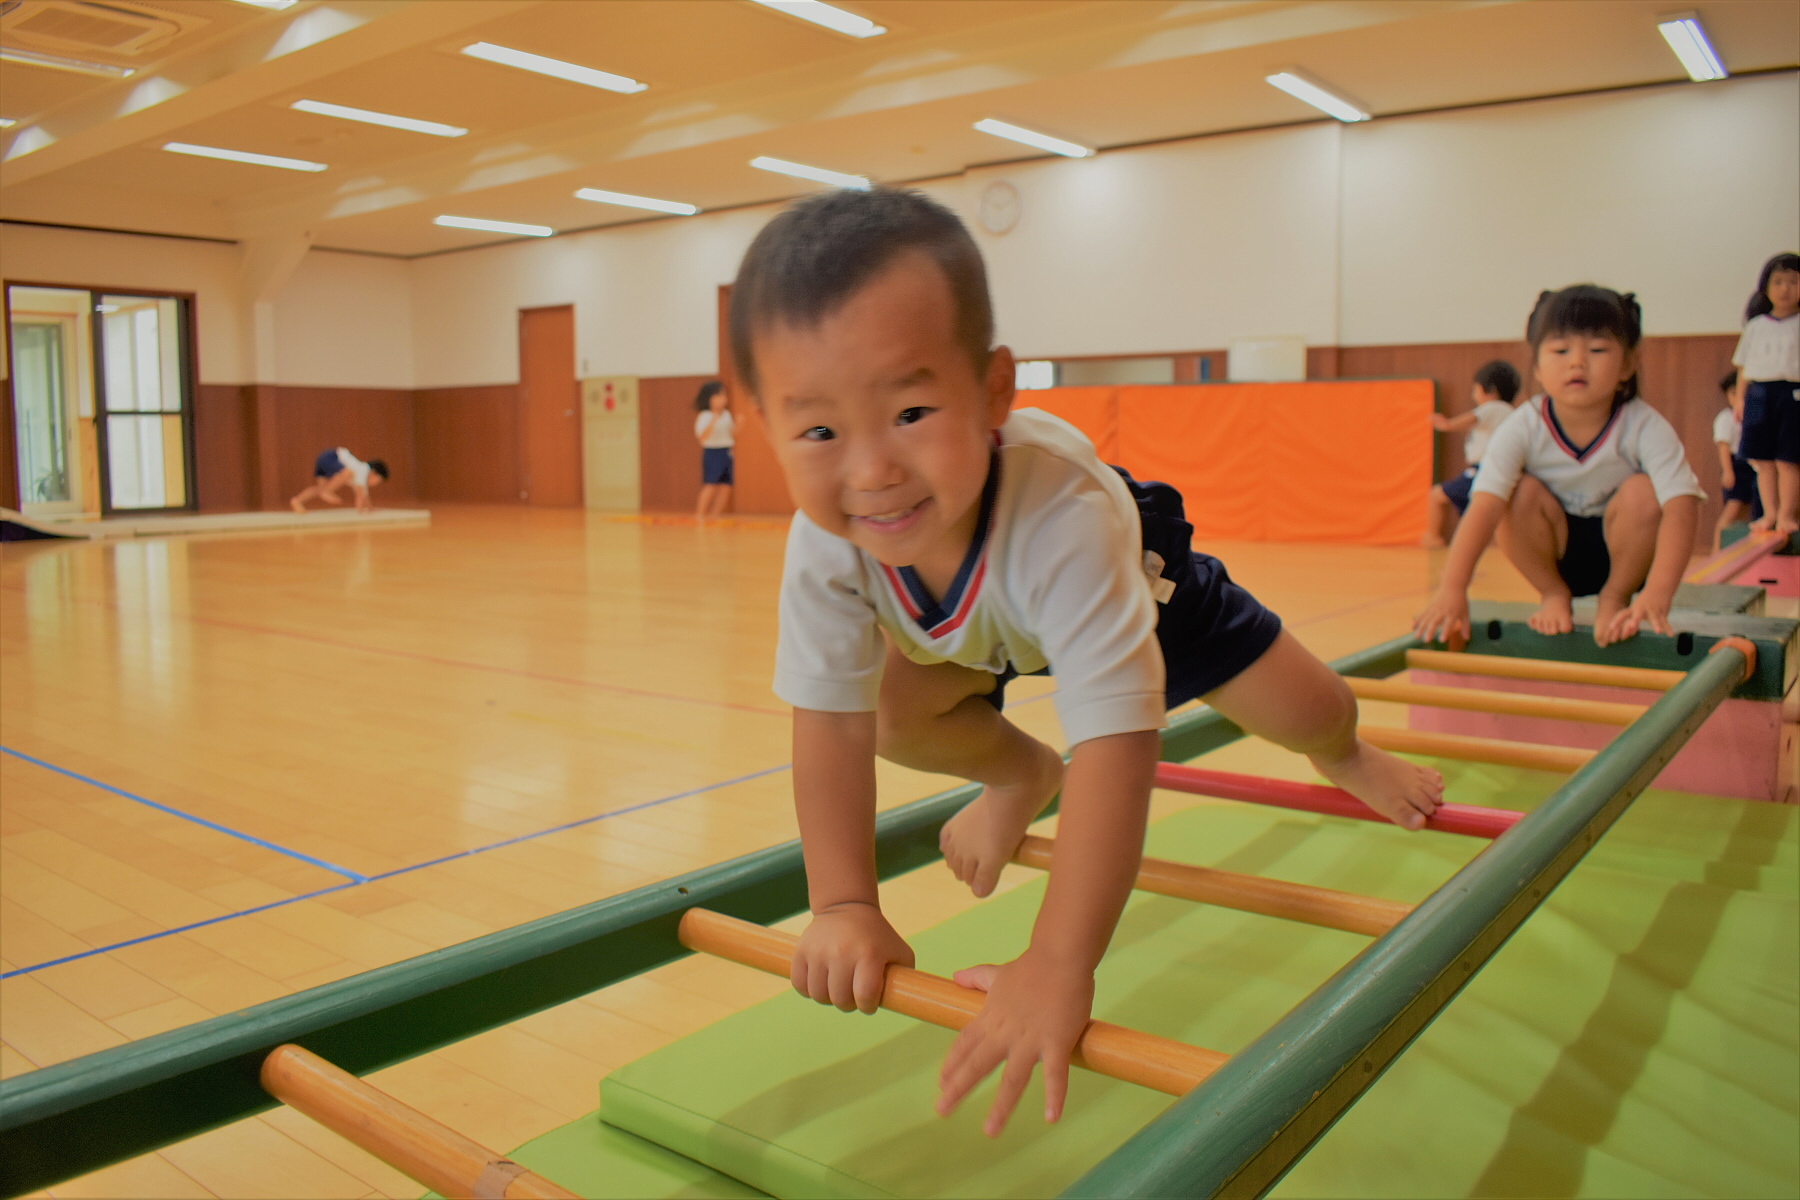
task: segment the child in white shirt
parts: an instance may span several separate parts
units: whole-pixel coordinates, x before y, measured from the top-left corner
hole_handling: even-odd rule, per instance
[[[1210,557],[1192,552],[1174,489],[1135,483],[1101,462],[1079,431],[1045,412],[1013,410],[1015,361],[992,342],[993,319],[980,252],[956,215],[919,193],[883,188],[816,195],[779,214],[752,242],[733,288],[729,328],[738,375],[760,408],[796,507],[783,576],[775,690],[794,707],[794,790],[813,915],[793,958],[792,984],[818,1002],[873,1012],[890,963],[912,964],[913,954],[882,914],[874,870],[875,758],[984,783],[985,791],[941,830],[946,863],[980,897],[990,893],[1030,823],[1061,792],[1054,865],[1028,948],[1013,962],[958,971],[957,983],[989,993],[981,1014],[958,1036],[941,1073],[938,1111],[946,1112],[1000,1064],[1007,1064],[985,1130],[997,1135],[1041,1061],[1047,1121],[1061,1116],[1071,1051],[1091,1017],[1095,970],[1135,881],[1166,706],[1198,695],[1242,727],[1309,756],[1321,773],[1397,823],[1417,829],[1441,802],[1442,777],[1363,743],[1349,689]],[[1002,716],[1003,686],[1012,674],[1054,669],[1057,705],[1072,752],[1069,762]]]
[[[1526,328],[1537,379],[1546,392],[1522,404],[1493,437],[1474,484],[1470,510],[1456,533],[1439,592],[1414,623],[1419,636],[1431,641],[1469,633],[1467,589],[1479,557],[1497,529],[1503,550],[1542,597],[1529,625],[1542,634],[1571,633],[1573,596],[1597,595],[1594,637],[1603,646],[1629,638],[1644,624],[1669,634],[1668,611],[1692,549],[1701,491],[1672,425],[1636,395],[1641,316],[1635,297],[1587,284],[1542,294]]]
[[[1715,415],[1713,437],[1720,465],[1722,505],[1715,527],[1714,549],[1718,549],[1724,529],[1739,522],[1761,518],[1763,511],[1757,488],[1757,475],[1754,468],[1738,453],[1742,435],[1743,394],[1746,382],[1735,367],[1719,382],[1727,406]]]
[[[722,382],[715,380],[702,385],[696,396],[695,436],[702,448],[702,485],[696,501],[696,520],[702,523],[710,516],[722,515],[729,503],[734,483],[735,424],[729,405],[729,397]]]
[[[1440,432],[1466,432],[1464,447],[1465,469],[1460,474],[1433,487],[1429,499],[1428,527],[1421,544],[1434,550],[1446,546],[1444,529],[1447,522],[1452,531],[1467,507],[1474,477],[1494,431],[1511,415],[1522,381],[1516,368],[1504,360],[1492,360],[1477,370],[1472,388],[1473,409],[1453,417],[1435,412],[1430,416],[1434,429]]]
[[[1752,528],[1800,532],[1800,254],[1784,253],[1772,257],[1762,270],[1757,291],[1746,308],[1746,324],[1732,360],[1748,382],[1744,397],[1743,436],[1739,452],[1755,467],[1764,513]]]

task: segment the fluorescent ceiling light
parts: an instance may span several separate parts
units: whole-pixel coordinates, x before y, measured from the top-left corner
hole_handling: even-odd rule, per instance
[[[888,30],[868,19],[817,0],[754,0],[754,2],[768,8],[783,12],[809,22],[855,38],[866,38],[884,34]]]
[[[137,72],[132,68],[7,47],[0,47],[0,60],[70,72],[110,78],[126,78]]]
[[[1348,122],[1357,122],[1369,120],[1371,115],[1319,85],[1292,72],[1284,72],[1266,76],[1266,82],[1341,121]]]
[[[701,211],[699,206],[591,188],[581,188],[574,194],[578,198],[591,201],[658,211],[679,215],[694,215]]]
[[[17,124],[17,120],[10,118],[0,117],[0,128],[10,128]]]
[[[546,226],[498,221],[448,215],[440,215],[434,219],[434,225],[536,237],[550,237],[556,230]]]
[[[1688,12],[1664,17],[1659,21],[1658,29],[1673,51],[1692,80],[1697,82],[1724,79],[1729,74],[1705,34],[1696,13]]]
[[[853,190],[871,190],[872,184],[867,177],[842,173],[765,156],[751,160],[750,166],[763,170]]]
[[[649,86],[631,78],[487,42],[479,42],[462,48],[461,54],[536,73],[625,94],[642,92]]]
[[[294,110],[444,137],[458,137],[466,135],[469,131],[461,127],[306,99],[302,99],[289,105]]]
[[[1086,157],[1095,155],[1095,149],[994,119],[989,118],[976,122],[973,127],[979,131],[1069,157]]]
[[[259,154],[179,142],[170,142],[163,145],[164,150],[184,154],[306,172],[321,172],[328,169],[326,164],[291,158]]]
[[[279,10],[289,8],[299,0],[236,0],[240,3],[269,10]]]

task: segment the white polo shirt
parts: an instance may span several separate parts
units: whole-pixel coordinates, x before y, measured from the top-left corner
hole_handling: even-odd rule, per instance
[[[1471,491],[1509,500],[1522,475],[1529,474],[1540,480],[1571,515],[1585,517],[1603,516],[1607,504],[1629,476],[1642,472],[1650,477],[1659,505],[1684,494],[1704,498],[1681,441],[1670,423],[1640,397],[1617,407],[1602,432],[1586,448],[1573,447],[1557,424],[1547,397],[1539,395],[1521,404],[1493,436]]]
[[[733,448],[735,443],[735,428],[734,419],[730,410],[726,409],[719,413],[716,420],[711,421],[711,429],[704,434],[701,444],[704,449]],[[713,414],[708,410],[697,415],[695,425],[696,437],[701,436]]]
[[[1717,443],[1724,443],[1728,445],[1730,454],[1738,456],[1742,433],[1741,422],[1733,410],[1728,407],[1716,414],[1713,426],[1713,440]]]
[[[1779,321],[1767,314],[1752,318],[1745,326],[1732,359],[1733,364],[1739,367],[1746,379],[1753,382],[1780,380],[1800,382],[1800,312]]]
[[[1485,454],[1493,434],[1514,412],[1512,405],[1496,400],[1488,400],[1481,403],[1473,410],[1476,423],[1465,438],[1464,449],[1465,463],[1471,467],[1479,465]]]
[[[338,447],[336,451],[339,460],[340,470],[347,469],[351,472],[353,485],[366,490],[371,470],[369,464],[359,459],[344,447]]]
[[[790,529],[783,575],[774,691],[794,707],[843,712],[875,711],[886,652],[879,631],[885,629],[908,659],[923,664],[950,662],[999,675],[1010,663],[1022,674],[1051,667],[1057,679],[1055,702],[1069,744],[1118,733],[1159,729],[1165,724],[1163,660],[1156,637],[1157,607],[1143,560],[1139,512],[1126,486],[1075,427],[1039,409],[1016,410],[1001,429],[984,500],[986,515],[947,596],[933,599],[911,568],[890,568],[797,512]]]

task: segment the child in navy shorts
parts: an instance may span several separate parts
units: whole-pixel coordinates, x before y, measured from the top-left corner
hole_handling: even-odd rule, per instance
[[[1039,1062],[1046,1072],[1046,1120],[1061,1115],[1071,1051],[1091,1016],[1095,971],[1136,877],[1167,705],[1198,695],[1242,727],[1307,755],[1321,773],[1400,825],[1418,829],[1441,802],[1442,777],[1370,746],[1356,735],[1356,704],[1343,680],[1308,652],[1212,558],[1193,553],[1178,494],[1106,467],[1082,433],[1046,411],[1014,408],[1015,361],[993,342],[993,317],[980,252],[956,215],[917,192],[883,189],[819,194],[779,214],[752,243],[734,286],[728,329],[740,379],[761,410],[797,512],[790,530],[782,580],[775,691],[793,706],[793,784],[813,916],[793,959],[793,986],[821,1003],[873,1012],[890,963],[913,964],[913,953],[882,914],[874,870],[875,758],[983,783],[983,793],[942,828],[945,862],[979,897],[990,894],[1030,823],[1061,792],[1056,858],[1028,949],[1015,961],[960,970],[956,982],[989,993],[981,1014],[959,1035],[942,1072],[938,1111],[947,1111],[1002,1062],[1008,1064],[985,1129],[997,1135]],[[1070,761],[1005,719],[998,693],[1012,674],[1052,671]]]
[[[1784,253],[1772,257],[1763,267],[1756,292],[1746,308],[1746,324],[1732,360],[1747,381],[1740,452],[1755,467],[1764,513],[1752,527],[1790,532],[1800,531],[1800,254]]]
[[[1719,460],[1722,500],[1721,511],[1715,526],[1715,550],[1719,547],[1724,529],[1739,522],[1759,519],[1763,514],[1755,469],[1738,451],[1741,443],[1744,381],[1735,367],[1719,382],[1727,406],[1714,416],[1713,437]]]
[[[1444,529],[1447,523],[1451,532],[1468,506],[1470,492],[1478,467],[1493,433],[1510,415],[1522,382],[1518,370],[1505,360],[1492,360],[1477,370],[1472,387],[1472,410],[1454,417],[1435,412],[1430,416],[1434,429],[1440,432],[1465,432],[1464,452],[1465,470],[1432,488],[1427,530],[1421,543],[1428,548],[1442,548],[1447,545]]]

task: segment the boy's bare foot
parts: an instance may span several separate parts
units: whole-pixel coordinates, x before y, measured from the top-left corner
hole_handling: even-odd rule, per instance
[[[1544,595],[1539,607],[1528,619],[1529,627],[1542,634],[1553,635],[1571,633],[1574,628],[1571,596],[1566,593]]]
[[[1051,747],[1037,742],[1037,761],[1029,776],[1016,784],[991,786],[943,826],[939,842],[954,877],[970,886],[975,897],[986,897],[993,891],[1002,870],[1019,845],[1027,829],[1061,788],[1064,766],[1062,759]]]
[[[1411,763],[1369,744],[1358,737],[1355,741],[1355,750],[1346,758],[1334,761],[1321,756],[1311,756],[1312,763],[1324,777],[1394,823],[1410,830],[1422,829],[1426,818],[1443,804],[1444,781],[1439,771]]]
[[[1608,632],[1614,619],[1629,605],[1630,602],[1602,593],[1596,597],[1596,610],[1593,628],[1596,642],[1603,646],[1616,639],[1608,639]]]
[[[304,513],[306,509],[305,505],[298,498],[290,499],[290,508],[296,513]]]

